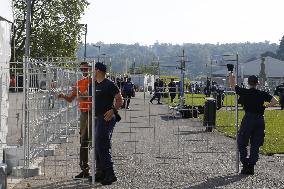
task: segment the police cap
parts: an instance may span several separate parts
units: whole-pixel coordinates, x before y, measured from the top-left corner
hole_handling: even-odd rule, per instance
[[[95,69],[97,69],[103,72],[106,72],[107,70],[107,69],[106,65],[100,62],[97,62],[95,65]]]
[[[258,84],[258,80],[257,76],[253,75],[252,75],[248,77],[248,84],[250,85],[254,85]]]

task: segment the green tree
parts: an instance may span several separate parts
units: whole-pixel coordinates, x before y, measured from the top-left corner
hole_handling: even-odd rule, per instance
[[[81,38],[81,32],[84,32],[85,27],[79,24],[80,18],[88,4],[87,0],[53,0],[49,1],[45,0],[31,0],[31,22],[30,45],[30,56],[34,58],[51,56],[56,57],[73,57],[75,56],[79,46],[79,42]],[[24,56],[25,32],[26,1],[20,0],[13,0],[15,20],[15,25],[12,40],[12,55],[11,61],[22,61],[23,56]]]
[[[284,36],[283,36],[280,42],[279,49],[277,51],[278,58],[281,60],[284,60]]]
[[[278,59],[277,53],[276,55],[275,53],[270,51],[266,51],[265,53],[261,54],[261,57],[267,57],[268,56],[273,58]]]

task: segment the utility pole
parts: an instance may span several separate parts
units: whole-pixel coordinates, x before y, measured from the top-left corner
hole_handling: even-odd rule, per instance
[[[84,54],[84,60],[86,60],[87,54],[87,49],[86,45],[87,41],[87,24],[83,25],[85,26],[85,41]]]
[[[109,64],[109,69],[110,79],[112,75],[112,67],[111,56],[109,59],[110,63]]]
[[[98,61],[99,63],[100,55],[100,47],[102,46],[98,45],[93,45],[93,46],[98,48],[99,51],[98,56]]]
[[[160,78],[160,73],[161,75],[160,70],[160,62],[159,57],[158,55],[157,60],[153,60],[152,63],[154,63],[158,65],[153,67],[157,67],[158,71],[157,69],[158,72],[157,75],[158,73],[158,78]]]
[[[80,24],[80,26],[84,27],[84,33],[85,31],[84,36],[84,60],[85,62],[87,55],[87,51],[86,53],[87,49],[86,45],[87,41],[87,24]]]
[[[135,71],[136,65],[135,66],[136,62],[135,64],[135,57],[133,60],[133,75],[135,75]]]
[[[186,58],[184,49],[182,51],[182,55],[177,57],[179,57],[182,58],[176,62],[179,62],[180,63],[180,67],[178,67],[176,68],[181,70],[180,75],[180,106],[183,107],[184,103],[184,85],[185,65],[186,62],[191,62],[187,60],[184,59]]]

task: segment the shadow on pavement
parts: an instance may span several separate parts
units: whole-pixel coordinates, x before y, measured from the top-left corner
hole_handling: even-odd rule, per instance
[[[233,174],[235,175],[220,176],[212,178],[210,178],[203,182],[199,184],[194,186],[186,187],[183,189],[207,189],[216,188],[232,184],[233,183],[242,180],[242,179],[247,177],[248,176],[237,174]]]
[[[165,115],[161,115],[163,116],[160,116],[163,121],[167,121],[176,120],[180,120],[185,118],[177,117],[169,116]]]
[[[93,189],[95,187],[97,188],[104,187],[100,184],[91,185],[91,184],[86,178],[83,182],[83,180],[75,180],[71,179],[69,180],[64,180],[57,182],[55,182],[40,186],[40,188],[41,189],[75,189],[79,189],[77,188],[84,189]],[[39,186],[35,186],[33,187],[29,187],[27,188],[34,189],[38,189],[39,187]]]

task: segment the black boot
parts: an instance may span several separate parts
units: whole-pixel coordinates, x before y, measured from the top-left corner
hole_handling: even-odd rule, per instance
[[[241,174],[247,174],[248,172],[248,165],[249,164],[245,163],[244,162],[243,167],[241,171]]]
[[[104,179],[105,175],[106,174],[102,171],[98,170],[96,170],[95,177],[95,182],[100,182]],[[92,176],[89,176],[89,182],[92,182]]]
[[[254,165],[249,164],[245,163],[247,164],[243,164],[243,167],[241,171],[241,174],[248,175],[253,175],[254,173]]]
[[[89,176],[89,172],[82,171],[82,172],[75,176],[74,178],[77,179],[88,178]]]
[[[114,173],[113,169],[109,169],[105,170],[105,176],[103,180],[101,182],[102,185],[110,185],[114,182],[118,180],[117,179]]]
[[[89,167],[87,163],[82,163],[81,162],[80,167],[82,171],[82,172],[75,176],[75,179],[88,178],[89,176]]]
[[[248,174],[250,175],[254,175],[254,165],[250,165],[249,163],[248,168]]]

